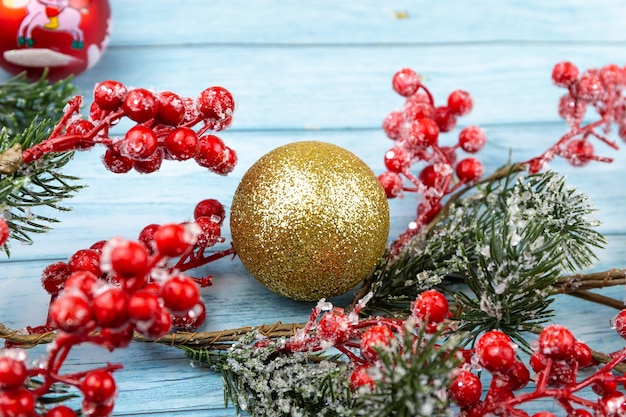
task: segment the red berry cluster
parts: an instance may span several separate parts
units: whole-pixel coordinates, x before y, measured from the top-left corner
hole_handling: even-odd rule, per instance
[[[279,351],[288,352],[319,351],[333,347],[344,354],[352,363],[354,367],[350,377],[351,386],[355,389],[363,386],[374,387],[374,381],[371,376],[375,368],[380,366],[378,350],[396,346],[405,329],[406,320],[382,317],[359,319],[358,315],[368,301],[367,296],[349,313],[322,300],[317,305],[305,326],[294,336],[286,341],[279,347]],[[434,290],[428,290],[418,296],[412,306],[411,322],[424,329],[425,334],[434,334],[443,321],[450,316],[448,302],[444,295]],[[267,347],[271,342],[267,339],[262,339],[255,345],[260,348]]]
[[[486,142],[486,133],[477,126],[467,126],[459,132],[457,143],[451,146],[442,146],[439,142],[440,133],[449,132],[456,127],[458,118],[471,113],[473,102],[471,95],[463,90],[455,90],[448,96],[447,105],[436,106],[432,94],[422,82],[420,76],[410,68],[400,69],[393,77],[392,82],[393,89],[406,99],[402,110],[392,112],[384,119],[383,129],[387,136],[394,141],[394,147],[387,151],[384,157],[384,162],[388,171],[378,176],[388,198],[402,197],[404,191],[420,193],[416,219],[410,224],[408,229],[396,242],[396,250],[400,248],[440,211],[442,198],[463,184],[476,182],[483,174],[483,166],[479,160],[473,157],[467,157],[458,161],[456,151],[461,150],[472,155],[481,150]],[[421,163],[422,167],[416,176],[413,171],[415,163]]]
[[[562,96],[558,105],[558,114],[569,124],[569,131],[558,140],[554,145],[541,155],[526,162],[531,173],[539,172],[549,162],[556,156],[562,157],[574,166],[582,166],[593,160],[604,162],[611,162],[612,158],[597,155],[591,141],[594,137],[614,149],[618,149],[618,145],[606,136],[612,129],[614,123],[617,127],[617,132],[619,137],[626,141],[626,100],[622,94],[626,85],[626,69],[614,64],[610,64],[598,69],[589,69],[581,73],[575,64],[567,61],[556,63],[552,72],[552,80],[559,87],[567,89],[567,93]],[[600,119],[584,124],[583,120],[588,108],[594,108]]]
[[[530,356],[530,367],[534,373],[532,377],[530,370],[516,356],[516,347],[508,336],[497,330],[486,332],[477,341],[470,361],[461,367],[449,388],[450,397],[461,409],[460,416],[467,417],[492,416],[510,416],[529,417],[528,413],[519,408],[523,404],[542,398],[551,398],[566,411],[568,416],[585,417],[599,416],[610,417],[623,415],[626,410],[626,395],[618,389],[618,385],[626,383],[626,377],[613,374],[612,369],[626,358],[626,350],[619,352],[613,360],[583,380],[578,381],[579,370],[595,364],[591,351],[585,343],[578,341],[566,327],[558,325],[549,325],[540,333],[534,353]],[[487,370],[491,377],[490,385],[484,397],[481,379],[471,369]],[[599,398],[595,401],[579,396],[579,392],[589,387]],[[536,383],[533,391],[515,394],[526,386],[532,380]],[[552,412],[542,411],[532,415],[532,417],[556,417]]]
[[[60,369],[72,347],[82,343],[93,343],[111,350],[127,347],[136,332],[150,339],[157,339],[168,333],[172,327],[188,330],[199,327],[205,320],[206,310],[197,284],[211,285],[211,276],[198,279],[185,275],[184,271],[233,253],[233,248],[205,256],[205,249],[225,240],[220,237],[220,227],[225,215],[224,207],[217,200],[207,199],[198,203],[194,210],[194,222],[146,226],[140,233],[138,240],[116,238],[97,242],[89,248],[77,251],[65,262],[57,262],[47,266],[42,275],[42,286],[52,295],[47,324],[39,328],[29,328],[31,332],[55,330],[59,333],[49,350],[47,361],[43,366],[27,369],[24,356],[16,349],[4,349],[0,357],[0,416],[34,416],[33,407],[37,400],[48,392],[56,382],[76,387],[83,393],[82,413],[86,416],[108,416],[112,411],[117,388],[111,372],[122,366],[114,365],[82,373],[61,375]],[[76,415],[72,410],[62,405],[47,411],[46,416],[66,417]],[[24,385],[26,378],[33,376],[44,377],[41,387],[29,390]],[[168,259],[178,259],[174,265],[169,265]]]
[[[25,163],[30,163],[51,152],[88,149],[99,143],[107,147],[102,161],[107,169],[115,173],[126,173],[132,169],[141,173],[152,173],[159,169],[164,159],[177,160],[194,159],[199,165],[224,176],[232,171],[237,161],[236,153],[217,136],[206,133],[210,131],[220,131],[230,126],[235,105],[231,92],[222,87],[216,86],[204,89],[196,99],[180,96],[170,90],[156,93],[143,88],[129,88],[117,81],[107,80],[96,85],[89,119],[83,118],[79,112],[82,101],[81,96],[74,97],[69,103],[64,115],[48,139],[24,151],[21,157]],[[136,124],[128,130],[123,138],[110,138],[109,133],[110,127],[117,124],[124,116]],[[201,123],[197,131],[192,128]]]

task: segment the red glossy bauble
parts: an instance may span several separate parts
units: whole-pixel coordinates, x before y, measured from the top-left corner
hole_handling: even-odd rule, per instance
[[[109,0],[0,0],[0,65],[4,70],[13,75],[26,71],[29,77],[33,79],[39,78],[46,67],[49,68],[48,78],[53,81],[79,74],[95,65],[105,51],[110,36],[111,20]]]

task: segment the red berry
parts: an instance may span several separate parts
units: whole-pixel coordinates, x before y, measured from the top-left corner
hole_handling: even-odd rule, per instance
[[[138,123],[143,123],[152,119],[157,115],[158,109],[158,102],[156,97],[153,93],[146,89],[140,88],[136,88],[128,92],[124,98],[122,108],[126,116]]]
[[[178,95],[170,91],[165,91],[157,94],[158,109],[157,112],[157,120],[161,123],[173,126],[178,126],[183,121],[185,114],[185,106],[182,98]]]
[[[569,123],[573,124],[580,120],[584,115],[586,108],[587,104],[583,101],[578,100],[571,96],[571,94],[567,93],[561,97],[559,102],[558,109],[559,116]]]
[[[471,95],[467,91],[461,90],[455,90],[449,95],[448,100],[448,107],[450,111],[453,115],[459,116],[463,116],[469,114],[473,107],[473,101]]]
[[[557,417],[556,415],[550,412],[545,411],[541,411],[541,412],[534,413],[531,417]]]
[[[386,167],[389,171],[399,173],[406,172],[410,167],[411,161],[411,157],[409,153],[402,148],[398,147],[395,147],[386,152],[384,156],[384,163]]]
[[[126,325],[118,328],[100,328],[101,346],[111,351],[129,346],[133,338],[135,327],[131,322]]]
[[[68,263],[68,268],[70,272],[87,271],[92,273],[97,276],[101,276],[102,272],[100,268],[100,254],[96,251],[92,249],[81,249],[76,252],[69,258]]]
[[[375,384],[373,378],[369,375],[368,370],[370,369],[370,365],[361,365],[355,368],[350,375],[350,386],[353,391],[361,387],[366,387],[371,390],[373,389]]]
[[[419,178],[423,185],[430,188],[441,187],[444,185],[444,179],[450,176],[451,172],[451,168],[446,164],[434,164],[432,165],[428,165],[421,170],[418,178]]]
[[[184,314],[173,314],[172,318],[173,320],[172,325],[176,328],[181,330],[186,331],[194,330],[200,327],[204,322],[206,318],[206,306],[202,303],[198,303],[192,308]]]
[[[120,288],[114,287],[110,287],[101,292],[94,295],[93,302],[93,314],[98,324],[103,327],[116,328],[125,324],[130,318],[128,310],[129,296],[125,291]]]
[[[7,241],[9,237],[10,233],[10,232],[8,224],[5,219],[0,217],[0,246],[3,246]]]
[[[484,146],[487,140],[485,131],[481,128],[477,126],[468,126],[461,130],[459,134],[459,144],[462,149],[466,152],[471,153],[475,153],[481,150]]]
[[[159,170],[162,164],[164,157],[164,153],[162,148],[157,148],[153,154],[146,159],[138,160],[134,161],[133,168],[138,172],[142,174],[147,174],[155,172]]]
[[[482,394],[482,384],[479,377],[473,373],[468,371],[461,371],[452,382],[449,388],[450,398],[460,407],[466,407],[474,405],[479,401]]]
[[[553,69],[552,74],[552,80],[557,86],[566,88],[571,86],[577,81],[579,73],[578,68],[572,63],[567,61],[563,61],[556,64]]]
[[[361,353],[364,359],[369,362],[372,362],[379,358],[376,350],[390,345],[391,342],[395,337],[392,331],[385,325],[376,325],[369,328],[361,335],[360,346]]]
[[[64,405],[57,405],[49,410],[45,415],[45,417],[77,417],[77,415],[75,411],[69,407],[68,407]]]
[[[384,119],[382,127],[384,132],[390,139],[395,140],[399,139],[401,136],[401,127],[404,121],[404,113],[397,111],[391,113]]]
[[[172,159],[179,160],[186,160],[195,156],[198,149],[198,139],[195,131],[186,127],[180,127],[173,130],[165,139],[164,144],[168,152],[168,154]]]
[[[441,106],[435,108],[433,119],[437,124],[440,132],[448,132],[456,127],[457,119],[447,106]]]
[[[3,390],[10,390],[19,388],[24,384],[28,375],[27,369],[23,361],[5,354],[4,356],[0,356],[0,392]]]
[[[202,248],[210,247],[216,244],[220,238],[221,234],[221,229],[218,223],[214,222],[212,218],[206,217],[200,217],[196,219],[195,223],[200,227],[201,231],[197,238],[197,245]]]
[[[199,165],[206,168],[212,169],[223,163],[225,145],[221,139],[214,135],[205,135],[198,138],[198,150],[194,158]]]
[[[169,257],[175,257],[180,255],[191,248],[192,245],[196,242],[196,238],[191,236],[184,225],[178,224],[167,224],[159,227],[154,233],[154,241],[157,251],[164,256]]]
[[[85,400],[81,401],[81,416],[86,417],[110,417],[113,411],[114,407],[114,400],[106,403],[97,403]]]
[[[614,320],[615,329],[619,336],[625,339],[626,339],[626,309],[622,309],[616,316]]]
[[[421,118],[426,118],[433,119],[435,110],[433,106],[430,101],[429,97],[425,94],[418,93],[411,96],[406,99],[404,106],[404,120],[410,121],[415,120]]]
[[[592,103],[598,101],[602,97],[604,90],[601,82],[598,76],[594,73],[587,71],[582,75],[578,81],[575,86],[575,93],[577,98],[587,102]]]
[[[421,83],[419,75],[416,72],[409,68],[403,68],[394,74],[392,81],[392,86],[394,90],[400,95],[406,97],[410,96],[416,93]]]
[[[574,351],[576,360],[578,363],[579,368],[585,368],[590,366],[594,364],[594,361],[591,350],[588,345],[580,341],[576,341]]]
[[[195,282],[189,278],[183,275],[178,275],[168,279],[161,287],[160,296],[163,300],[165,307],[169,309],[170,311],[178,313],[186,312],[196,305],[200,298],[200,292]]]
[[[476,349],[482,349],[486,346],[494,342],[498,341],[502,341],[506,342],[511,343],[510,337],[503,332],[498,330],[491,330],[486,332],[477,339],[476,345]]]
[[[419,219],[421,224],[426,224],[433,220],[437,216],[441,210],[442,206],[440,200],[430,198],[432,199],[427,199],[419,204],[417,209]],[[431,327],[431,330],[435,330],[436,327]]]
[[[437,124],[434,120],[427,118],[421,118],[423,119],[418,119],[412,122],[408,130],[407,139],[409,144],[413,146],[429,147],[437,144],[437,140],[439,135],[439,128]]]
[[[150,322],[149,326],[144,329],[140,329],[138,325],[138,330],[146,337],[152,339],[157,339],[167,334],[170,330],[172,326],[173,322],[172,316],[166,309],[161,309],[157,316],[153,318]]]
[[[461,182],[472,182],[476,181],[482,177],[484,170],[482,163],[476,158],[467,158],[458,162],[455,169],[457,176]]]
[[[49,312],[51,320],[55,325],[59,329],[69,333],[81,332],[85,330],[92,320],[92,308],[90,303],[85,297],[78,294],[63,294],[51,303]]]
[[[157,224],[151,224],[144,227],[140,232],[138,237],[138,241],[142,243],[146,248],[148,250],[149,254],[153,254],[154,250],[154,234],[158,228],[161,226]]]
[[[119,146],[114,145],[107,147],[103,157],[103,163],[108,170],[114,173],[120,174],[129,172],[133,167],[134,160],[128,157],[121,154],[119,150]]]
[[[413,315],[422,323],[441,323],[447,318],[450,312],[448,302],[443,294],[436,290],[427,290],[418,295],[413,305]]]
[[[82,119],[77,119],[68,125],[65,134],[69,136],[75,135],[80,136],[85,139],[74,142],[71,149],[85,150],[95,146],[95,142],[92,141],[89,135],[94,128],[94,124],[88,120]]]
[[[378,179],[382,186],[388,199],[395,198],[402,195],[403,187],[403,182],[401,178],[397,173],[388,171],[380,175]]]
[[[65,283],[64,288],[68,290],[70,289],[77,290],[88,298],[92,298],[93,293],[97,286],[97,284],[101,282],[96,275],[88,271],[78,271],[71,274],[67,279]]]
[[[235,105],[234,100],[231,94],[226,88],[215,86],[203,90],[196,101],[196,105],[199,112],[207,119],[220,121],[230,118],[233,114]]]
[[[81,382],[80,388],[84,396],[85,401],[87,401],[101,404],[110,402],[114,399],[117,392],[115,380],[110,372],[103,370],[96,370],[88,373]]]
[[[605,88],[619,88],[623,86],[626,80],[624,72],[622,68],[617,65],[613,64],[609,64],[600,69],[599,73],[599,77]]]
[[[508,388],[513,391],[521,389],[525,387],[529,383],[530,379],[530,373],[528,369],[523,362],[516,360],[514,364],[511,368],[507,373],[508,381]]]
[[[342,311],[337,311],[333,310],[325,313],[320,320],[317,326],[317,336],[333,344],[341,344],[347,342],[352,336],[353,326],[349,317]]]
[[[531,356],[529,362],[533,371],[538,372],[540,372],[544,370],[547,365],[547,362],[548,358],[544,355],[539,352],[535,351]]]
[[[135,321],[147,321],[156,316],[156,314],[161,310],[159,297],[154,292],[145,290],[136,291],[130,298],[128,305],[128,311],[131,319]]]
[[[58,294],[64,286],[65,283],[70,274],[67,263],[63,262],[56,262],[47,266],[43,271],[41,281],[43,287],[50,295]]]
[[[154,153],[158,146],[158,143],[156,135],[153,130],[146,126],[142,125],[135,125],[126,132],[125,136],[122,140],[119,148],[122,155],[126,156],[133,159],[145,159],[150,157]]]
[[[194,219],[198,219],[200,217],[206,217],[210,218],[215,221],[220,225],[222,224],[225,217],[225,208],[218,200],[214,199],[204,199],[196,204],[194,211]]]
[[[135,241],[123,239],[111,239],[108,245],[108,256],[111,268],[117,275],[123,278],[128,278],[147,273],[148,263],[148,253],[144,245]]]
[[[0,416],[5,417],[30,417],[35,416],[35,399],[33,394],[26,388],[21,387],[16,389],[0,392]]]
[[[557,325],[550,325],[543,329],[538,338],[538,352],[555,360],[574,359],[576,340],[572,333],[565,326]]]
[[[510,341],[496,340],[479,349],[477,346],[476,353],[480,363],[486,370],[492,373],[507,373],[514,365],[516,360],[515,351]]]
[[[94,101],[102,110],[116,110],[121,106],[128,89],[120,82],[113,80],[108,80],[98,83],[94,89]]]
[[[108,113],[108,112],[104,110],[94,101],[90,106],[89,112],[89,116],[90,120],[95,121],[99,121],[103,119]]]
[[[566,147],[564,156],[568,161],[571,164],[578,167],[586,165],[594,156],[594,150],[593,146],[588,140],[582,139],[576,139],[570,140]]]
[[[237,157],[236,153],[233,149],[226,146],[223,151],[220,157],[221,162],[214,167],[210,168],[212,172],[221,175],[225,175],[233,171],[237,161]]]
[[[617,390],[618,384],[615,380],[611,380],[614,376],[611,372],[607,372],[599,375],[600,379],[595,380],[592,384],[592,388],[593,392],[602,397],[613,393]]]

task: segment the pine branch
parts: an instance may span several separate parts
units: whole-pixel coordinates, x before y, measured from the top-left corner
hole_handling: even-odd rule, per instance
[[[49,86],[44,77],[35,83],[29,83],[22,74],[0,85],[0,206],[1,214],[9,226],[11,239],[26,244],[32,244],[31,234],[48,232],[52,224],[59,222],[54,218],[43,214],[37,209],[44,207],[48,207],[54,210],[66,211],[70,208],[59,203],[72,196],[84,186],[76,184],[79,178],[61,173],[61,169],[72,159],[73,153],[69,152],[49,155],[34,164],[22,165],[21,151],[45,140],[55,128],[55,122],[63,116],[63,109],[75,89],[66,79]],[[3,245],[3,250],[10,255],[8,245]]]

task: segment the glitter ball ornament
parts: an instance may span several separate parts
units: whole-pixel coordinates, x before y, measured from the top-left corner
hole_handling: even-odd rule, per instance
[[[230,221],[233,243],[239,257],[246,268],[257,280],[276,293],[298,300],[316,300],[342,294],[355,286],[371,272],[384,252],[389,230],[389,209],[384,191],[374,174],[367,165],[352,153],[336,145],[314,141],[291,143],[271,151],[256,162],[246,173],[237,189],[231,206]]]
[[[76,75],[90,68],[98,62],[108,43],[111,23],[111,14],[108,0],[0,0],[0,66],[12,75],[24,71],[33,79],[39,78],[47,66],[49,70],[48,77],[52,82],[72,75]]]

